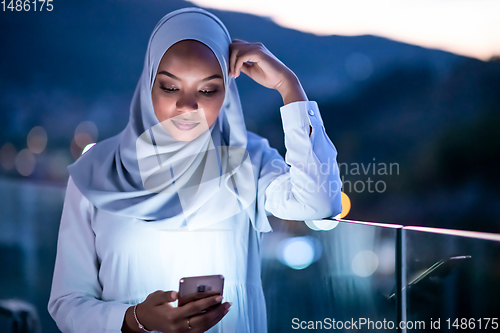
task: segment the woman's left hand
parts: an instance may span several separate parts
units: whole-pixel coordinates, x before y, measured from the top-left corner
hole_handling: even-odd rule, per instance
[[[277,58],[260,42],[252,43],[238,39],[234,39],[230,46],[230,55],[229,74],[236,78],[243,72],[259,84],[268,88],[279,90],[289,83],[293,82],[297,79],[294,73]],[[247,64],[248,60],[252,64]]]

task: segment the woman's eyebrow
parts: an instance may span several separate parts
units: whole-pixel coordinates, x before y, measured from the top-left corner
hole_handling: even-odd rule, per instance
[[[176,80],[182,81],[181,80],[181,79],[176,76],[172,74],[167,71],[162,71],[157,74],[163,74],[172,78]],[[222,78],[220,75],[216,74],[213,75],[208,77],[201,80],[202,82],[207,81],[217,78],[223,79]]]

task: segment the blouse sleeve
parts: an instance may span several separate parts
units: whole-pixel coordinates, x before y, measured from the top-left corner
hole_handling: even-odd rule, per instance
[[[95,235],[91,226],[91,220],[94,207],[79,191],[70,176],[68,181],[58,236],[57,251],[51,291],[48,306],[48,311],[62,332],[121,332],[122,325],[126,310],[131,305],[113,301],[101,301],[102,288],[98,276],[99,266],[95,248]]]
[[[265,210],[279,218],[290,220],[302,220],[319,219],[337,216],[342,211],[341,195],[341,182],[336,158],[337,150],[326,133],[317,103],[313,101],[300,101],[286,104],[280,108],[284,131],[286,152],[285,163],[280,155],[272,151],[264,158],[262,170],[273,174],[274,178],[269,184],[265,192]],[[313,133],[309,136],[311,125]]]

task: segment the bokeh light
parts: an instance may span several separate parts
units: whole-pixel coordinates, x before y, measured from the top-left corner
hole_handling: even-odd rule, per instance
[[[35,158],[34,154],[28,149],[22,149],[16,157],[15,161],[15,165],[17,170],[21,175],[25,176],[29,176],[33,173],[35,166],[36,161]]]
[[[306,268],[321,257],[322,250],[320,242],[315,238],[308,236],[302,237],[295,237],[282,240],[277,247],[277,256],[280,261],[291,268],[298,270]]]
[[[336,216],[335,215],[335,219],[341,219],[345,217],[349,212],[351,208],[351,202],[349,197],[346,193],[342,192],[341,191],[342,210],[342,212]]]
[[[44,128],[40,126],[36,126],[28,133],[27,140],[27,144],[28,148],[31,152],[35,154],[39,154],[45,150],[47,143],[47,134]]]
[[[380,259],[379,264],[377,271],[382,274],[387,275],[394,274],[395,270],[396,258],[396,248],[392,242],[387,242],[387,241],[382,244],[380,248],[377,252]]]
[[[369,78],[373,72],[373,67],[372,60],[366,55],[362,53],[358,52],[354,52],[348,56],[345,63],[345,67],[346,71],[350,77],[354,80],[361,81],[365,80]]]
[[[74,136],[74,140],[77,146],[82,149],[86,147],[87,145],[97,141],[98,135],[98,131],[97,127],[93,122],[89,121],[84,121],[79,124],[75,130]]]
[[[15,166],[15,162],[17,151],[13,144],[9,142],[6,142],[0,149],[0,164],[4,170],[8,171],[12,170]]]
[[[351,267],[353,272],[357,275],[361,277],[367,277],[373,274],[377,269],[379,262],[378,257],[373,251],[365,250],[367,251],[362,251],[357,254],[353,259]]]

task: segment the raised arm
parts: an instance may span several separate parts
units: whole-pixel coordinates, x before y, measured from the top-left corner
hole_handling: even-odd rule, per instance
[[[265,210],[280,218],[294,220],[319,219],[338,215],[342,211],[341,194],[341,182],[336,158],[337,150],[326,133],[317,103],[308,99],[296,75],[278,59],[261,43],[251,43],[241,40],[233,40],[230,49],[230,74],[237,78],[242,71],[256,82],[268,88],[278,90],[282,97],[284,105],[280,108],[285,136],[286,155],[285,162],[275,149],[270,148],[268,144],[264,149],[259,185],[260,194],[265,187],[265,198],[260,197],[259,200],[265,200]]]
[[[337,152],[333,144],[326,133],[316,101],[297,101],[285,105],[280,108],[285,136],[286,155],[284,162],[280,155],[270,154],[265,160],[265,170],[275,176],[265,191],[266,196],[265,205],[266,210],[279,218],[293,220],[303,220],[333,217],[340,213],[342,209],[340,190],[341,190],[341,182],[336,160]],[[312,126],[312,135],[308,135]]]

